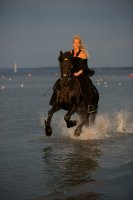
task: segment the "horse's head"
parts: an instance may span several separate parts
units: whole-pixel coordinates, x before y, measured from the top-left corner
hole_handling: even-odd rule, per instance
[[[59,60],[59,61],[61,76],[61,78],[66,78],[70,77],[71,73],[72,65],[72,56],[70,52],[65,52],[64,54],[61,50],[60,53],[58,60]]]

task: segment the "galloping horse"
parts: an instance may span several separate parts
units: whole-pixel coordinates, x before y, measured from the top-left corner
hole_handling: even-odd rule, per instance
[[[70,120],[71,116],[75,113],[77,113],[78,114],[80,118],[80,122],[74,132],[75,137],[80,135],[82,131],[82,127],[85,125],[90,126],[94,124],[94,122],[97,112],[98,107],[99,95],[97,90],[93,84],[91,86],[92,93],[91,91],[92,96],[86,97],[90,99],[89,100],[87,105],[85,104],[83,95],[82,94],[80,85],[79,81],[76,77],[72,76],[71,71],[73,66],[72,65],[71,54],[68,52],[63,53],[61,50],[59,58],[60,74],[60,79],[57,80],[55,84],[53,89],[53,93],[52,97],[50,101],[50,105],[53,107],[48,111],[48,117],[46,121],[45,122],[45,132],[47,136],[51,136],[52,132],[51,124],[51,120],[54,113],[61,109],[63,109],[67,111],[66,116],[65,114],[64,119],[68,128],[75,126],[78,122],[75,120]]]

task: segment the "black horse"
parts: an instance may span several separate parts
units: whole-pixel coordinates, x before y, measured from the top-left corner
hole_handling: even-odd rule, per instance
[[[89,100],[87,105],[84,101],[84,98],[81,89],[80,83],[78,79],[72,75],[71,70],[72,72],[72,58],[70,53],[68,52],[63,53],[61,50],[59,58],[60,72],[61,72],[60,77],[56,82],[53,89],[53,93],[52,97],[50,101],[50,105],[53,107],[49,110],[47,119],[45,122],[45,131],[47,136],[51,136],[52,132],[52,129],[50,124],[51,122],[52,117],[54,113],[61,109],[68,111],[64,117],[64,119],[68,128],[75,126],[78,122],[75,120],[70,120],[71,116],[75,113],[77,113],[78,114],[80,118],[80,122],[77,127],[74,133],[75,136],[79,136],[82,132],[82,128],[84,125],[89,126],[93,125],[97,112],[98,107],[99,95],[97,90],[94,85],[89,86],[87,86],[91,88],[91,96],[87,97]]]

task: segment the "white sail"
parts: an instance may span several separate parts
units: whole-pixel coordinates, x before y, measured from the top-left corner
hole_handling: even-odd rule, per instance
[[[17,71],[17,63],[15,61],[14,66],[14,73],[18,72]]]

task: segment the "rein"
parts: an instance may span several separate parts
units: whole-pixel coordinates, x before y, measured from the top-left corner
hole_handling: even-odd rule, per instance
[[[53,88],[53,84],[51,87],[49,87],[43,95],[43,96],[47,96],[45,95]]]
[[[69,81],[73,79],[73,77],[69,75],[63,74],[61,74],[60,79],[61,80],[63,80],[63,77],[67,79],[67,81]]]
[[[62,76],[67,77],[67,75],[66,74],[62,74]]]

